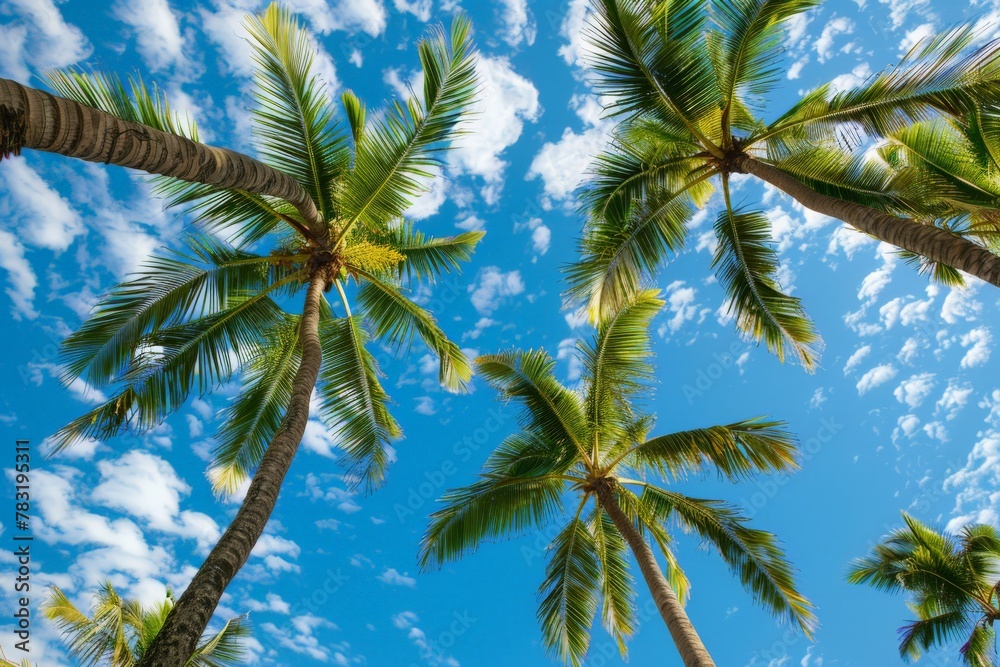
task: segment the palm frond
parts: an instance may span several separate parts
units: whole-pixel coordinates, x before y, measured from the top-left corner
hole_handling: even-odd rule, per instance
[[[405,296],[397,286],[381,280],[373,274],[363,273],[364,280],[357,294],[358,303],[363,307],[365,319],[372,324],[374,335],[399,347],[407,347],[411,342],[414,334],[418,334],[426,345],[439,357],[439,382],[451,391],[465,391],[472,374],[471,364],[457,344],[449,340],[432,315]]]
[[[581,665],[590,643],[590,629],[597,611],[599,588],[601,584],[601,568],[594,537],[588,529],[586,522],[577,516],[573,518],[553,540],[549,547],[550,553],[545,579],[539,590],[541,599],[538,614],[542,629],[544,644],[557,658],[576,667]]]
[[[746,527],[747,518],[735,507],[719,501],[695,499],[646,484],[641,497],[644,502],[659,506],[656,511],[658,515],[671,514],[683,525],[695,531],[715,546],[726,563],[759,604],[775,615],[799,625],[807,635],[811,633],[816,621],[812,605],[796,588],[791,565],[787,561],[773,534]]]
[[[805,314],[799,299],[783,293],[777,284],[778,258],[772,246],[770,221],[763,212],[732,210],[727,198],[727,205],[717,218],[715,230],[719,242],[712,266],[716,268],[719,281],[729,297],[729,312],[735,315],[737,327],[754,339],[765,343],[782,361],[787,353],[793,353],[807,369],[811,370],[816,363],[814,347],[820,340],[812,323]]]
[[[427,529],[421,541],[419,560],[422,568],[446,563],[460,558],[468,552],[476,549],[481,542],[520,534],[531,528],[543,527],[562,510],[561,497],[565,482],[551,474],[517,476],[489,473],[480,476],[479,480],[463,488],[448,491],[439,501],[445,506],[433,512]]]
[[[464,114],[474,99],[476,86],[475,58],[469,32],[469,20],[461,15],[454,19],[448,38],[440,28],[417,45],[424,76],[423,101],[411,97],[405,104],[394,103],[376,120],[369,123],[356,139],[354,167],[347,176],[339,200],[342,221],[341,238],[357,224],[372,229],[381,229],[399,216],[426,187],[422,179],[430,175],[430,169],[440,163],[439,153],[446,148]]]
[[[480,356],[475,363],[482,377],[493,386],[504,400],[516,400],[524,405],[520,418],[524,428],[542,435],[545,439],[562,447],[574,447],[585,459],[587,455],[588,430],[583,403],[578,394],[562,386],[552,373],[556,362],[542,350],[507,352]]]
[[[461,263],[468,261],[485,232],[479,231],[468,232],[448,237],[430,237],[415,229],[411,222],[401,222],[371,236],[372,241],[390,246],[405,258],[398,266],[395,275],[398,280],[417,281],[432,281],[440,274],[459,269]]]
[[[323,360],[317,391],[321,403],[319,415],[329,428],[335,432],[340,448],[344,450],[352,467],[351,474],[370,489],[382,482],[389,459],[386,447],[401,434],[400,427],[388,410],[389,398],[379,382],[380,371],[375,360],[367,349],[368,335],[363,327],[359,316],[324,321],[320,326]]]
[[[254,61],[253,96],[257,104],[252,110],[253,132],[264,162],[291,176],[305,189],[327,220],[335,217],[330,189],[349,166],[350,158],[346,135],[334,122],[333,105],[324,82],[312,66],[316,51],[308,33],[290,11],[273,2],[261,15],[249,17],[245,22]]]
[[[601,586],[601,614],[604,627],[617,643],[623,659],[627,658],[627,649],[626,642],[636,630],[634,580],[628,570],[627,544],[606,512],[597,505],[588,520],[600,566]]]
[[[227,495],[232,493],[253,474],[280,425],[291,397],[293,380],[301,359],[301,350],[298,337],[299,317],[289,316],[275,328],[262,332],[262,344],[247,364],[240,384],[244,387],[225,410],[225,419],[216,436],[217,443],[208,475],[217,494]]]
[[[760,472],[788,472],[798,467],[796,460],[796,437],[784,428],[785,423],[757,418],[727,425],[684,431],[652,438],[633,448],[630,454],[636,467],[650,468],[663,475],[678,479],[688,474],[714,469],[732,481],[740,481]]]

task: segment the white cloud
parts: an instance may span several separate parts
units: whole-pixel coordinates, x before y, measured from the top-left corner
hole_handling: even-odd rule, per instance
[[[421,22],[426,22],[430,20],[432,8],[432,0],[394,0],[394,5],[397,10],[404,13],[409,13],[413,15]]]
[[[909,365],[917,358],[921,349],[927,346],[919,337],[914,336],[907,339],[900,350],[897,354],[896,358],[902,363]]]
[[[831,79],[829,91],[831,95],[856,88],[867,80],[871,76],[872,72],[870,65],[866,62],[857,65],[848,73],[840,74]]]
[[[933,23],[925,23],[915,27],[907,32],[901,41],[899,47],[900,56],[910,51],[913,47],[923,40],[934,35],[936,31]]]
[[[896,369],[890,364],[881,364],[866,372],[860,379],[856,385],[859,395],[863,395],[872,389],[877,387],[889,381],[895,377],[897,373]]]
[[[967,403],[974,390],[972,386],[968,384],[961,384],[955,379],[950,379],[947,386],[940,399],[936,402],[934,414],[946,413],[946,420],[953,420],[961,410]]]
[[[136,46],[148,68],[155,72],[171,66],[189,67],[185,45],[176,13],[172,10],[167,0],[120,0],[113,6],[113,15],[130,26],[135,34]]]
[[[569,5],[560,27],[560,35],[568,42],[559,48],[559,53],[568,64],[585,69],[591,48],[587,40],[589,18],[592,12],[590,0],[570,0]]]
[[[93,49],[79,28],[66,22],[53,0],[6,0],[5,9],[16,17],[15,21],[0,27],[0,36],[5,37],[3,53],[0,58],[3,73],[27,83],[33,71],[37,73],[53,68],[62,68],[76,63],[88,57]]]
[[[601,153],[608,145],[613,124],[609,121],[601,118],[602,108],[597,98],[592,95],[575,95],[571,100],[570,106],[584,123],[585,129],[579,133],[567,127],[558,141],[545,143],[535,156],[526,177],[529,181],[541,177],[546,196],[561,202],[571,202],[571,196],[586,177],[595,156]]]
[[[472,304],[481,315],[489,315],[498,308],[505,298],[522,293],[525,287],[519,271],[502,272],[497,266],[489,266],[480,270],[474,283],[468,287]]]
[[[558,344],[557,355],[558,360],[567,362],[567,380],[571,383],[575,382],[581,378],[584,367],[579,355],[578,342],[578,338],[573,337],[561,340]]]
[[[975,297],[981,284],[980,281],[973,282],[969,281],[968,287],[964,288],[954,287],[950,289],[943,302],[941,310],[941,318],[949,324],[954,324],[960,321],[972,321],[981,313],[982,305]]]
[[[988,328],[980,327],[974,329],[960,337],[960,343],[963,347],[968,348],[960,363],[962,368],[969,368],[983,365],[990,359],[992,336]]]
[[[101,474],[101,481],[91,494],[92,501],[100,505],[118,510],[145,521],[149,527],[160,532],[195,539],[200,549],[207,551],[218,539],[221,533],[215,521],[203,513],[180,509],[181,498],[187,496],[191,490],[166,460],[146,452],[131,451],[114,461],[99,461],[97,467]]]
[[[500,36],[507,44],[516,48],[522,41],[529,46],[533,44],[536,38],[537,28],[528,6],[527,0],[499,0],[499,4],[502,5],[501,18],[503,26]]]
[[[405,573],[401,574],[394,568],[387,568],[383,573],[377,576],[378,579],[386,584],[411,588],[415,588],[416,584],[416,580],[406,575]]]
[[[9,284],[5,291],[13,303],[12,315],[16,320],[37,318],[38,314],[34,307],[35,290],[38,284],[37,277],[25,255],[25,249],[16,236],[0,228],[0,267],[7,271]]]
[[[447,199],[447,181],[437,164],[424,168],[428,176],[417,176],[416,180],[426,189],[410,206],[403,214],[408,218],[414,220],[420,220],[428,218],[436,214]]]
[[[265,597],[265,602],[261,602],[253,599],[246,599],[245,606],[252,611],[266,611],[286,615],[290,613],[291,606],[277,594],[272,592],[268,592]]]
[[[699,306],[696,302],[696,289],[686,285],[685,281],[679,280],[669,284],[666,289],[666,298],[668,309],[673,315],[668,321],[667,325],[670,332],[676,332],[688,321],[695,319],[699,312]]]
[[[507,163],[499,156],[520,138],[525,122],[534,122],[541,113],[538,91],[531,81],[515,72],[506,57],[491,57],[478,55],[476,66],[480,79],[480,95],[470,109],[467,122],[463,124],[466,134],[456,139],[449,157],[451,165],[460,172],[480,177],[485,184],[480,193],[487,204],[497,203],[504,182],[504,173]]]
[[[433,398],[429,396],[423,396],[415,398],[417,405],[415,406],[414,411],[425,416],[430,416],[436,414],[437,411],[435,407],[435,403]]]
[[[899,28],[905,23],[907,17],[910,12],[916,12],[922,15],[926,15],[929,0],[879,0],[881,4],[887,5],[889,9],[891,22],[893,31]]]
[[[908,405],[911,409],[919,407],[930,394],[934,386],[934,373],[921,373],[923,374],[914,375],[900,383],[900,384],[894,391],[894,395],[899,402]]]
[[[854,23],[849,18],[842,17],[833,17],[824,27],[819,37],[814,43],[813,47],[817,54],[819,62],[822,63],[831,57],[834,47],[834,40],[839,35],[853,33],[854,27]]]
[[[76,237],[85,233],[85,228],[77,212],[73,210],[68,201],[54,189],[23,159],[5,161],[3,183],[12,200],[12,204],[18,211],[19,228],[25,239],[31,244],[59,252],[67,249]]]
[[[854,371],[869,354],[871,351],[871,345],[864,345],[854,351],[848,359],[843,369],[844,374],[847,375]]]

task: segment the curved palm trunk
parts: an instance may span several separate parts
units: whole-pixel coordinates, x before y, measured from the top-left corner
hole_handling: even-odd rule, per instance
[[[614,493],[614,483],[603,479],[603,483],[595,484],[595,490],[600,503],[630,547],[637,561],[644,578],[655,602],[686,667],[716,667],[713,660],[687,615],[681,603],[660,570],[653,551],[620,507]]]
[[[981,246],[959,236],[934,226],[921,224],[857,204],[818,193],[795,178],[770,165],[742,154],[732,161],[736,171],[753,175],[785,192],[807,208],[841,220],[861,231],[887,243],[961,270],[996,286],[1000,286],[1000,257]]]
[[[294,205],[305,222],[309,236],[324,245],[330,234],[316,206],[306,191],[291,177],[241,153],[199,143],[137,123],[122,120],[110,114],[74,101],[21,85],[11,80],[0,78],[0,159],[19,154],[22,147],[52,152],[93,162],[108,163],[184,180],[278,197]]]
[[[225,589],[248,558],[255,544],[262,534],[276,503],[283,480],[289,469],[304,433],[309,415],[310,398],[318,377],[322,358],[320,339],[318,333],[319,305],[326,282],[326,271],[321,268],[312,274],[300,326],[302,360],[294,379],[289,406],[278,430],[268,447],[238,513],[167,617],[165,623],[139,662],[139,667],[184,667],[194,651]]]

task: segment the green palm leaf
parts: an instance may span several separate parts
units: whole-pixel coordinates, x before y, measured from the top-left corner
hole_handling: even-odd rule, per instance
[[[292,176],[307,192],[327,219],[335,216],[330,185],[338,180],[349,166],[350,156],[346,137],[334,123],[332,105],[324,82],[312,68],[315,50],[309,35],[289,11],[273,2],[261,16],[248,17],[245,26],[249,35],[255,66],[253,96],[257,104],[252,110],[253,131],[264,162]]]
[[[771,533],[745,527],[747,518],[734,507],[719,501],[695,499],[646,484],[642,494],[643,501],[658,507],[655,512],[661,516],[673,515],[676,519],[715,545],[722,557],[744,585],[754,596],[757,602],[773,613],[798,624],[807,634],[811,634],[816,621],[811,605],[794,587],[792,569]]]
[[[476,83],[475,61],[469,34],[470,22],[462,15],[454,20],[448,39],[441,30],[419,43],[418,48],[424,76],[423,100],[411,99],[404,105],[397,102],[386,110],[378,120],[368,124],[356,139],[354,167],[346,177],[338,201],[343,221],[340,232],[341,238],[357,224],[373,229],[380,229],[399,216],[426,187],[421,179],[429,175],[429,169],[439,164],[438,153],[446,147],[464,113],[474,98]]]
[[[292,394],[292,383],[301,359],[301,350],[298,339],[299,317],[290,315],[274,329],[263,332],[263,344],[247,364],[240,382],[244,388],[225,410],[225,420],[216,437],[218,443],[213,453],[213,463],[208,475],[216,492],[223,495],[231,494],[253,473],[279,427]]]
[[[595,541],[585,522],[577,516],[572,519],[550,544],[551,555],[546,570],[546,577],[540,589],[541,600],[538,613],[546,646],[557,658],[576,667],[581,665],[590,643],[590,629],[597,610],[598,594],[602,572]]]
[[[627,544],[618,531],[610,517],[601,509],[596,506],[588,521],[600,567],[601,614],[604,627],[617,642],[621,656],[627,659],[627,649],[626,642],[636,630],[634,581],[628,570]]]
[[[379,485],[384,477],[389,458],[386,448],[392,440],[401,435],[400,427],[388,410],[389,398],[379,382],[380,371],[375,360],[365,347],[369,337],[358,316],[325,321],[321,326],[320,333],[323,349],[323,363],[317,389],[321,404],[318,416],[337,434],[340,446],[346,453],[354,476],[369,489]]]
[[[805,314],[799,299],[782,293],[777,283],[778,260],[775,251],[770,247],[771,239],[770,222],[763,212],[734,211],[729,205],[727,196],[727,206],[718,216],[715,226],[718,245],[712,266],[716,268],[719,281],[729,298],[729,312],[736,316],[737,326],[754,339],[763,340],[769,349],[781,359],[790,352],[800,359],[804,366],[811,370],[815,363],[814,345],[819,342],[819,337],[812,323]]]
[[[439,381],[451,391],[462,391],[466,389],[472,374],[471,364],[457,344],[449,340],[432,315],[403,295],[399,287],[383,281],[374,275],[358,271],[365,279],[358,292],[357,298],[364,310],[365,318],[372,324],[374,335],[398,346],[407,347],[415,334],[419,334],[424,343],[439,357]]]

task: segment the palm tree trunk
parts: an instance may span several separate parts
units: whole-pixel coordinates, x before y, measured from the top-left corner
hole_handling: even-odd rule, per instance
[[[715,667],[715,663],[707,650],[676,595],[663,575],[652,550],[642,536],[621,509],[615,496],[613,481],[605,479],[595,484],[595,490],[600,503],[630,547],[634,555],[655,602],[686,667]]]
[[[311,237],[323,244],[328,241],[329,231],[314,203],[306,191],[291,177],[241,153],[199,143],[137,123],[122,120],[110,114],[74,101],[21,85],[11,80],[0,78],[0,159],[19,154],[22,148],[42,150],[94,162],[108,163],[189,181],[273,196],[289,202],[298,210]]]
[[[278,430],[268,447],[238,513],[167,617],[163,626],[140,661],[138,667],[183,667],[193,653],[224,591],[248,558],[255,544],[262,534],[276,503],[283,480],[289,469],[307,425],[311,395],[317,380],[322,360],[321,346],[318,332],[319,306],[327,279],[327,270],[322,267],[312,273],[300,325],[302,360],[294,378],[289,406]]]
[[[785,192],[807,208],[838,219],[879,240],[963,271],[996,286],[1000,286],[1000,256],[971,241],[942,229],[878,211],[862,205],[817,193],[794,177],[773,166],[742,154],[733,160],[734,171],[753,175]]]

